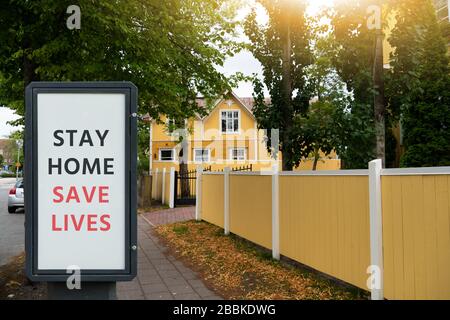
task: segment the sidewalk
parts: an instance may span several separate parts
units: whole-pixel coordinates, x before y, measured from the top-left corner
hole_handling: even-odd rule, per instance
[[[117,282],[117,295],[118,299],[146,299],[150,300],[177,299],[183,300],[190,299],[222,299],[216,294],[205,286],[203,282],[194,271],[184,266],[182,262],[178,261],[172,256],[165,253],[167,248],[160,243],[154,232],[151,224],[155,225],[172,222],[192,219],[194,208],[177,208],[147,213],[138,217],[138,275],[132,282]]]

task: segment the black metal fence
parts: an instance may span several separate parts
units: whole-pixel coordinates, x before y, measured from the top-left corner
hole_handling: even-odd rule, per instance
[[[174,191],[175,197],[174,202],[175,206],[180,205],[195,205],[196,201],[196,189],[197,169],[182,172],[177,170],[175,173],[175,186],[174,184],[175,192]],[[252,171],[252,164],[244,166],[235,167],[230,170],[235,171]],[[210,166],[203,169],[203,172],[212,172],[212,167]],[[224,171],[222,169],[217,171]]]

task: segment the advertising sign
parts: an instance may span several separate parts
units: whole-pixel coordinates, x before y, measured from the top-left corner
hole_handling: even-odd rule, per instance
[[[26,92],[26,100],[25,191],[27,275],[34,281],[64,281],[72,270],[80,270],[82,281],[112,281],[132,279],[136,273],[136,118],[137,90],[133,84],[125,82],[39,82],[28,85]]]

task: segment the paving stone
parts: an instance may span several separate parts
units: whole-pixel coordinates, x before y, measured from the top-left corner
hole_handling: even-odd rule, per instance
[[[170,293],[166,292],[162,292],[160,293],[154,293],[146,294],[145,297],[148,300],[173,300],[174,298]]]
[[[207,288],[195,272],[167,252],[167,248],[158,239],[155,235],[152,227],[144,219],[140,218],[138,220],[139,229],[138,244],[138,269],[137,276],[132,282],[119,282],[117,285],[117,293],[118,299],[147,299],[151,300],[194,299],[220,299],[220,297],[212,291]],[[159,212],[158,218],[151,213],[145,215],[151,215],[150,220],[155,224],[170,223],[175,221],[183,221],[175,219],[189,219],[193,211],[192,208],[175,208],[169,212],[170,217],[165,217],[164,212]]]
[[[161,283],[157,284],[150,284],[142,285],[142,289],[145,295],[154,293],[169,292],[170,294],[170,291],[164,283]]]
[[[174,299],[177,300],[199,300],[201,299],[199,295],[195,293],[185,293],[183,294],[178,294],[174,295]]]

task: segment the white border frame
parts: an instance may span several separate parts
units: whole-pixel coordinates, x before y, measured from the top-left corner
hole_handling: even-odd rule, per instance
[[[176,160],[176,149],[174,148],[159,148],[158,151],[158,162],[175,162]],[[161,151],[165,150],[163,151],[171,150],[173,153],[173,159],[171,160],[162,160],[161,157]]]
[[[228,161],[246,161],[248,160],[248,156],[247,149],[246,147],[232,147],[228,148]],[[244,159],[232,159],[232,150],[243,150],[244,152]]]
[[[210,163],[211,161],[211,148],[193,148],[193,161],[190,163],[199,164]],[[196,154],[195,154],[197,150],[203,150],[208,151],[208,160],[206,161],[196,161]]]
[[[221,109],[217,111],[221,114],[219,114],[219,131],[221,135],[240,135],[241,133],[241,110],[239,109]],[[238,129],[237,131],[229,132],[228,131],[224,132],[222,130],[222,112],[238,112]]]

